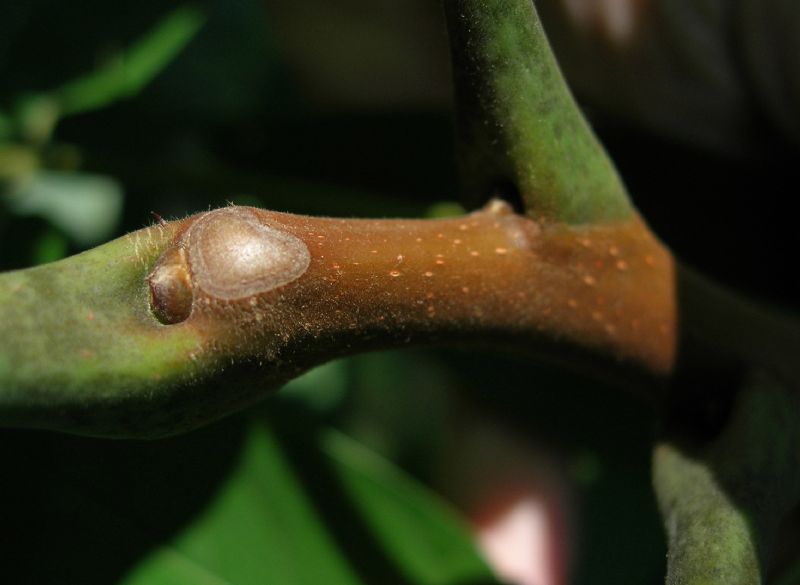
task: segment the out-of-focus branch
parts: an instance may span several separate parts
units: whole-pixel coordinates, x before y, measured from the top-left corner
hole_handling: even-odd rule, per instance
[[[669,552],[667,584],[746,585],[762,583],[781,518],[800,502],[800,406],[797,394],[763,373],[751,378],[737,400],[729,421],[719,436],[706,445],[691,446],[677,436],[668,436],[656,448],[654,458],[654,483],[668,534]]]

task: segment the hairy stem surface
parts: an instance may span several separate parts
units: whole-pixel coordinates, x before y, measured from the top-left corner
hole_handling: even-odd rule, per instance
[[[250,208],[229,207],[138,232],[84,254],[52,265],[6,274],[0,278],[0,418],[4,423],[52,427],[98,434],[161,434],[190,428],[249,403],[309,367],[338,356],[385,347],[433,344],[499,346],[522,352],[574,360],[611,372],[637,371],[663,377],[673,368],[676,327],[673,263],[670,256],[638,220],[596,227],[540,223],[512,213],[505,204],[491,203],[486,209],[460,218],[437,220],[340,220],[281,214]],[[227,369],[230,375],[244,374],[251,382],[223,391],[213,385]]]
[[[634,212],[617,172],[577,106],[557,64],[531,0],[446,0],[445,5],[450,36],[454,75],[459,149],[465,194],[475,201],[484,200],[494,193],[518,192],[527,214],[537,218],[549,218],[572,224],[624,220],[632,217]]]

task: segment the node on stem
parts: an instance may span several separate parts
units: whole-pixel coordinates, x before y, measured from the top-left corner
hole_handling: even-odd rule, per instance
[[[183,321],[189,317],[195,298],[202,295],[218,300],[231,301],[243,299],[267,292],[299,278],[308,268],[311,258],[306,244],[296,237],[276,227],[270,225],[245,208],[229,207],[204,214],[192,224],[174,246],[164,253],[147,279],[150,290],[151,308],[161,323],[172,324]]]

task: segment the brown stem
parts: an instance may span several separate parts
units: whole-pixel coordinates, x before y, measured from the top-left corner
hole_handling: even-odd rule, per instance
[[[149,279],[154,310],[164,315],[164,306],[186,318],[170,327],[192,327],[203,332],[208,344],[198,350],[235,358],[247,357],[303,367],[347,353],[406,344],[483,344],[569,357],[581,355],[585,362],[613,372],[639,370],[662,377],[671,370],[675,352],[674,272],[671,257],[639,220],[590,227],[539,222],[514,214],[506,204],[491,202],[485,209],[461,218],[438,220],[349,220],[314,218],[232,207],[189,218],[178,232],[174,247],[165,252]],[[247,250],[255,250],[252,263],[241,265],[240,257],[249,257]],[[182,312],[180,303],[186,303],[187,289],[190,307]]]

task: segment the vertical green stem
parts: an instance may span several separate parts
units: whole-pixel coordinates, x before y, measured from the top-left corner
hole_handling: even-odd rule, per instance
[[[457,124],[463,183],[467,197],[475,201],[484,200],[509,185],[518,191],[528,215],[576,224],[625,219],[633,213],[627,194],[615,169],[578,108],[558,67],[531,0],[445,0],[454,71]]]

